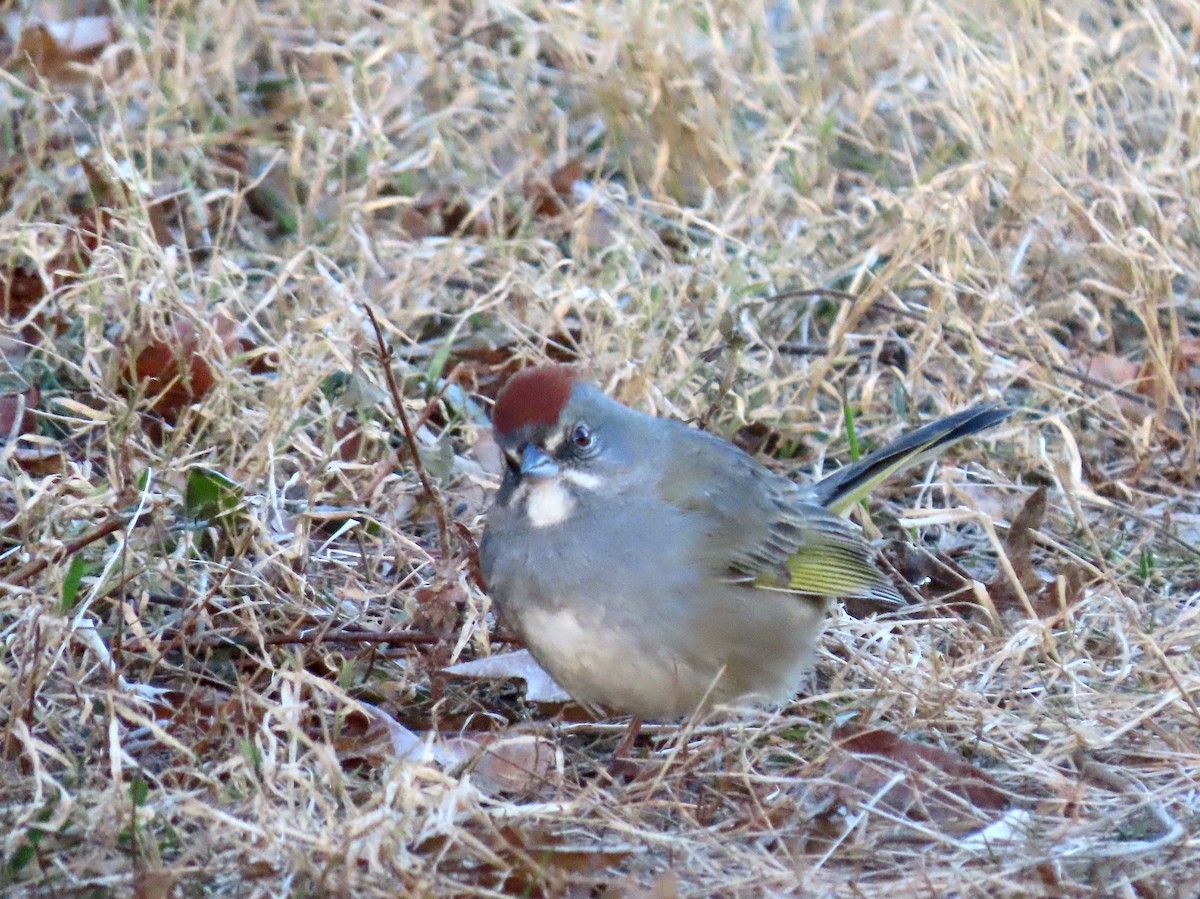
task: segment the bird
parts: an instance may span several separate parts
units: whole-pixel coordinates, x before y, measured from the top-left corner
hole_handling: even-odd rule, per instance
[[[875,553],[858,528],[842,516],[883,479],[963,438],[996,425],[1015,411],[999,403],[983,403],[927,424],[815,482],[803,485],[775,472],[720,437],[680,421],[649,415],[612,399],[568,364],[526,367],[509,378],[497,395],[491,419],[504,462],[503,481],[486,515],[479,553],[480,571],[500,619],[513,629],[537,662],[583,707],[597,714],[624,713],[640,720],[672,721],[715,707],[786,703],[802,685],[830,604],[837,598],[864,598],[899,604],[901,594],[875,562]]]

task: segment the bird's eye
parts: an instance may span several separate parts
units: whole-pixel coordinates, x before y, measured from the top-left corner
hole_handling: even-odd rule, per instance
[[[580,422],[575,425],[571,433],[571,440],[575,447],[582,450],[586,450],[592,447],[594,442],[594,438],[591,430],[586,423]]]

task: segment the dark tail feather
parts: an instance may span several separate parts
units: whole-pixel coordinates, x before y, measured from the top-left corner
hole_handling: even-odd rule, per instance
[[[815,501],[839,514],[854,505],[874,487],[901,469],[930,457],[956,441],[990,428],[1017,411],[997,403],[979,405],[922,426],[904,435],[892,443],[837,471],[813,485]]]

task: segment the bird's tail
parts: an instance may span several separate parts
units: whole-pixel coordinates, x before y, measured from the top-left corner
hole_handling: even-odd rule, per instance
[[[1017,410],[995,403],[976,406],[930,423],[911,431],[890,444],[835,472],[812,486],[816,502],[839,514],[855,505],[877,485],[899,470],[930,457],[956,441],[994,426]]]

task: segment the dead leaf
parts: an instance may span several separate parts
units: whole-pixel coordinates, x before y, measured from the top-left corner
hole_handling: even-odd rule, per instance
[[[15,266],[7,272],[0,271],[0,312],[7,320],[23,318],[47,292],[46,285],[37,271],[25,266]]]
[[[514,679],[524,681],[527,701],[539,703],[560,703],[572,701],[570,697],[537,662],[527,650],[522,650],[497,654],[450,666],[443,670],[447,673],[458,676],[487,679]]]
[[[1141,362],[1107,353],[1082,356],[1075,365],[1085,375],[1103,384],[1131,391],[1149,397],[1155,394],[1158,380],[1162,377],[1162,368],[1147,359]],[[1189,336],[1180,339],[1173,349],[1168,363],[1169,373],[1180,389],[1187,390],[1195,381],[1197,374],[1194,370],[1200,361],[1200,337]],[[1118,396],[1116,401],[1127,414],[1145,416],[1146,408],[1129,399]]]
[[[1046,509],[1046,487],[1042,484],[1029,497],[1013,520],[1005,540],[1005,553],[1035,613],[1042,619],[1058,613],[1067,605],[1076,602],[1082,594],[1086,580],[1084,570],[1076,563],[1064,563],[1056,577],[1044,577],[1035,568],[1032,556],[1034,534],[1042,525]],[[1025,616],[1026,609],[1015,586],[1006,572],[1000,571],[985,587],[996,610],[1002,614],[1011,610]]]
[[[180,874],[164,869],[149,870],[139,869],[135,866],[134,875],[134,899],[168,899],[173,893],[176,885],[180,879]]]
[[[756,420],[749,422],[737,430],[731,438],[732,442],[749,455],[761,455],[773,456],[778,449],[783,435],[779,430],[764,422]]]
[[[934,553],[922,547],[916,546],[906,539],[892,539],[883,546],[882,554],[904,581],[917,590],[931,607],[943,608],[972,602],[971,593],[974,577],[945,552]]]
[[[174,196],[158,197],[147,195],[141,196],[119,178],[110,178],[86,156],[81,156],[79,160],[86,176],[93,199],[99,209],[110,217],[115,215],[114,210],[126,211],[140,206],[144,209],[151,232],[160,247],[168,247],[177,244],[171,231],[169,222],[172,210],[179,219],[178,201]]]
[[[55,287],[74,281],[88,270],[93,254],[111,225],[113,216],[109,209],[97,208],[83,212],[69,234],[63,248],[48,267],[53,278]]]
[[[250,150],[243,144],[227,143],[212,150],[213,162],[229,170],[237,190],[243,193],[246,206],[257,218],[273,223],[281,234],[294,233],[297,227],[296,186],[286,166],[273,158],[260,159],[256,153],[253,159]],[[215,209],[208,227],[218,226],[221,217]]]
[[[75,80],[82,76],[77,67],[94,61],[116,38],[116,31],[110,16],[82,16],[64,21],[56,21],[35,17],[22,21],[14,19],[6,23],[10,34],[17,33],[14,55],[31,66],[41,76],[51,80]]]
[[[414,626],[422,632],[436,635],[443,641],[447,640],[458,619],[459,609],[464,599],[461,585],[454,581],[437,579],[419,586],[414,593],[415,605],[413,620]],[[447,645],[442,661],[448,661],[449,648]]]
[[[634,847],[622,844],[609,846],[581,844],[572,844],[559,837],[545,834],[538,835],[516,830],[515,826],[503,829],[505,836],[509,841],[537,858],[539,862],[567,871],[577,873],[596,872],[606,869],[623,861],[635,851]]]
[[[422,737],[402,724],[389,714],[379,708],[365,704],[374,723],[384,729],[390,742],[394,757],[400,759],[415,759],[420,757],[424,741]]]
[[[824,777],[835,783],[838,801],[852,808],[868,807],[916,822],[935,825],[945,832],[962,833],[984,827],[1010,806],[1008,799],[988,774],[949,751],[903,738],[882,729],[869,729],[851,725],[839,729],[835,734],[835,748],[827,760]],[[919,830],[913,829],[912,836],[917,837]]]
[[[202,398],[217,382],[217,369],[201,350],[199,333],[194,325],[182,319],[174,324],[165,336],[152,339],[141,347],[132,363],[132,372],[136,383],[151,400],[150,409],[168,421],[173,421],[183,408]]]
[[[532,734],[500,735],[484,732],[467,732],[451,737],[413,731],[379,707],[365,704],[369,717],[364,726],[356,723],[356,715],[347,716],[335,747],[344,764],[381,763],[391,758],[413,761],[433,762],[450,771],[468,770],[476,787],[488,795],[529,793],[561,779],[563,764],[562,750],[551,740]]]
[[[674,871],[668,870],[657,875],[651,882],[648,888],[643,887],[632,880],[610,885],[600,894],[600,899],[679,899],[679,877]]]
[[[1185,390],[1200,387],[1200,337],[1182,337],[1176,348],[1175,374],[1180,387]]]
[[[93,254],[111,221],[111,215],[107,210],[97,209],[83,212],[68,232],[62,248],[45,267],[50,279],[49,285],[35,268],[25,265],[14,266],[6,272],[0,270],[0,312],[10,320],[23,318],[52,290],[78,279],[88,269]],[[32,342],[38,338],[38,327],[24,329],[23,338]],[[35,326],[44,324],[38,321]]]
[[[561,749],[552,741],[535,735],[519,735],[498,739],[486,746],[476,759],[471,770],[473,781],[486,793],[524,794],[561,780],[563,761]]]
[[[1032,598],[1043,582],[1035,570],[1032,560],[1033,532],[1040,528],[1046,511],[1046,485],[1039,485],[1035,492],[1028,497],[1019,513],[1013,520],[1005,540],[1005,553],[1016,575],[1021,589]],[[987,585],[988,593],[998,611],[1002,612],[1016,608],[1023,611],[1024,607],[1017,590],[1007,573],[1002,570]]]
[[[523,192],[533,215],[540,218],[552,218],[563,214],[573,202],[573,190],[575,182],[581,179],[583,174],[583,164],[576,160],[567,163],[554,171],[547,177],[531,177],[523,183]]]
[[[441,187],[420,196],[411,206],[404,207],[400,216],[400,226],[412,240],[433,237],[448,237],[460,234],[465,230],[472,235],[482,237],[492,233],[492,223],[486,207],[476,210],[463,190],[451,187]]]
[[[1108,385],[1143,392],[1147,385],[1143,383],[1142,364],[1135,361],[1107,353],[1083,356],[1076,364],[1080,371],[1087,376]]]
[[[550,186],[561,196],[571,196],[576,183],[583,178],[584,173],[582,161],[572,159],[552,172],[549,177]]]
[[[59,443],[48,438],[38,438],[36,444],[30,436],[18,440],[7,456],[12,463],[34,477],[43,477],[53,474],[61,473],[66,467],[66,454]]]
[[[272,352],[258,347],[248,329],[239,324],[226,306],[220,305],[211,311],[216,341],[204,342],[197,326],[185,319],[179,319],[167,326],[164,333],[151,335],[139,348],[137,339],[130,340],[128,354],[136,353],[129,365],[134,381],[151,399],[151,410],[167,421],[173,421],[183,408],[203,398],[215,385],[223,373],[216,358],[222,354],[227,357],[236,355],[243,362],[256,358],[260,367],[271,364]]]
[[[25,390],[0,393],[0,444],[11,438],[30,433],[36,425],[36,419],[33,411],[39,401],[39,392],[35,386],[31,386]]]
[[[521,826],[510,824],[495,830],[491,847],[496,854],[505,859],[509,866],[497,887],[506,895],[545,896],[566,896],[568,884],[577,889],[589,876],[594,877],[625,861],[638,850],[630,844],[598,844],[569,841],[564,837],[536,825]]]

